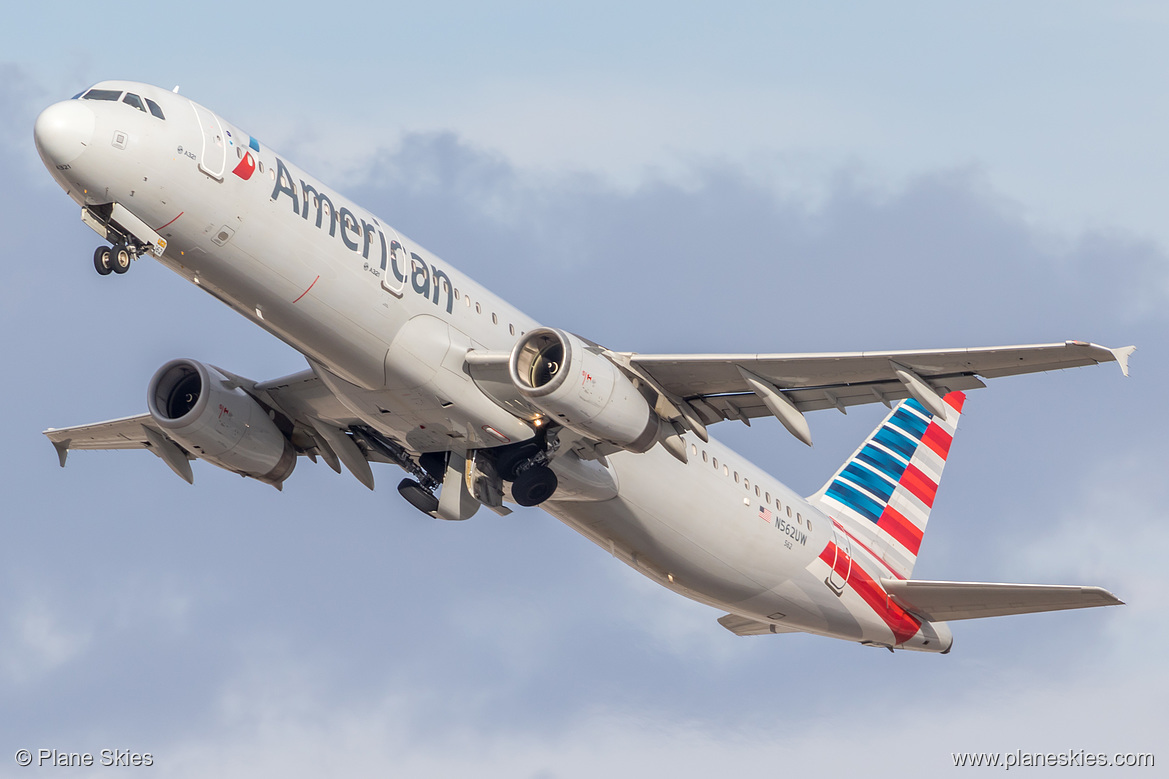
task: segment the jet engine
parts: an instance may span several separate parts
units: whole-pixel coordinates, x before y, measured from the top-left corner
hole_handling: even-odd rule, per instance
[[[291,444],[258,402],[215,368],[189,359],[177,359],[164,364],[151,379],[148,389],[148,408],[153,419],[170,437],[196,456],[222,468],[278,486],[291,474],[296,463],[296,454]]]
[[[645,452],[654,445],[659,435],[659,419],[646,399],[623,372],[601,353],[602,349],[566,332],[550,328],[537,328],[527,333],[513,348],[509,361],[509,375],[516,388],[532,404],[549,415],[553,421],[591,438],[612,443],[632,452]]]

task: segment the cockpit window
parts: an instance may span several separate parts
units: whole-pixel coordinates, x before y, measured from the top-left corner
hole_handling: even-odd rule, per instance
[[[82,97],[82,99],[90,100],[117,101],[122,96],[122,91],[97,89],[89,89]]]
[[[127,93],[123,99],[123,102],[138,109],[144,113],[146,113],[146,109],[141,99],[138,95],[131,93]]]
[[[159,105],[154,101],[148,98],[144,98],[147,104],[151,114],[160,119],[165,120],[165,117]]]

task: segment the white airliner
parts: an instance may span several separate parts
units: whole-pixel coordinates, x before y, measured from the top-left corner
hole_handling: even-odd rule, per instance
[[[506,515],[506,503],[540,507],[662,586],[728,613],[717,621],[738,635],[807,632],[888,648],[948,652],[953,641],[947,620],[1119,604],[1117,597],[1098,587],[919,581],[910,577],[967,391],[988,378],[1117,361],[1125,373],[1133,347],[1111,349],[1083,342],[989,348],[814,354],[658,355],[618,352],[534,320],[221,117],[176,92],[134,82],[108,81],[42,111],[35,124],[35,144],[50,173],[81,208],[81,217],[104,241],[93,256],[98,274],[125,273],[135,259],[149,255],[306,355],[308,371],[259,383],[191,359],[170,360],[148,382],[147,414],[46,432],[64,465],[68,450],[146,448],[189,483],[195,458],[280,488],[302,455],[348,471],[373,490],[371,462],[396,464],[410,474],[397,489],[414,506],[437,519],[466,520],[482,506]],[[714,423],[773,415],[800,441],[812,443],[804,412],[878,402],[892,412],[816,494],[800,496],[707,434]]]

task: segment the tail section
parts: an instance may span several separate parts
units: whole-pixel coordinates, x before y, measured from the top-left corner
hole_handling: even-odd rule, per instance
[[[908,578],[912,571],[965,398],[962,392],[951,392],[942,399],[947,407],[946,419],[936,416],[915,399],[906,399],[898,405],[824,486],[809,499],[882,558],[898,576]]]

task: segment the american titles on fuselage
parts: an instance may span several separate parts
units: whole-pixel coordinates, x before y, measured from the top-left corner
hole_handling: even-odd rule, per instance
[[[429,264],[417,253],[407,251],[398,238],[388,239],[376,218],[370,215],[368,221],[346,206],[336,207],[331,196],[301,179],[296,181],[285,163],[277,156],[271,200],[276,203],[283,196],[289,200],[293,212],[305,221],[309,221],[311,209],[315,208],[315,227],[323,231],[328,220],[328,236],[337,238],[351,251],[369,261],[375,236],[380,250],[379,271],[383,289],[400,298],[406,288],[438,305],[442,292],[446,293],[445,307],[448,314],[453,311],[453,285],[448,274],[440,268]],[[390,273],[396,281],[397,285],[390,281]]]

